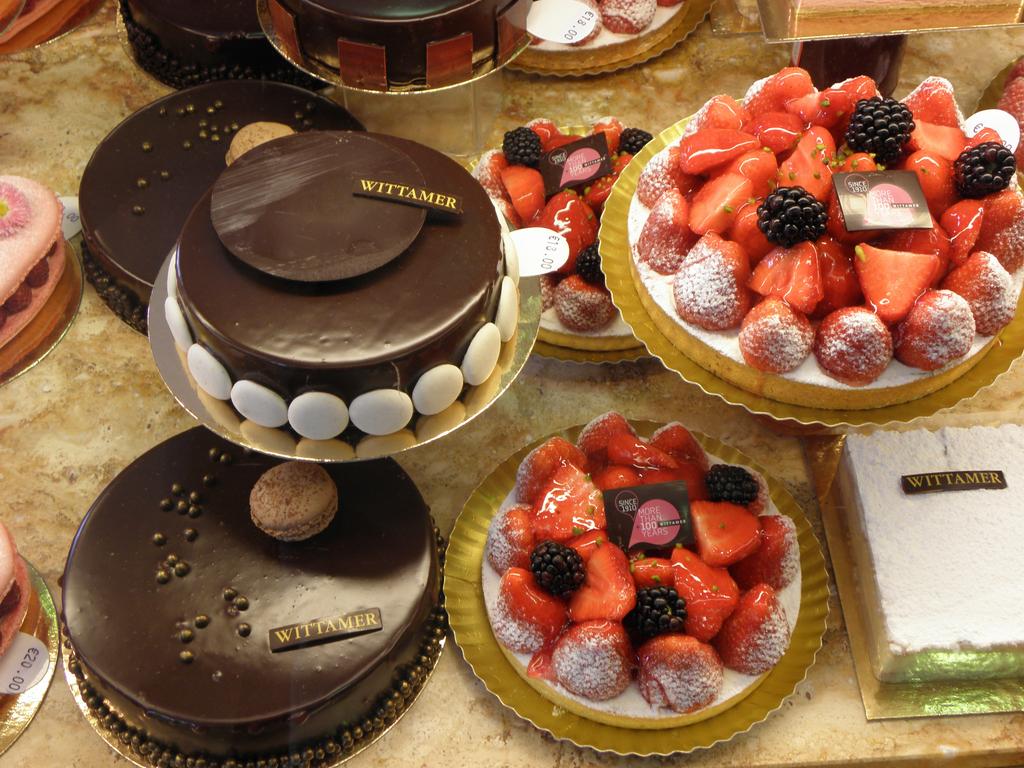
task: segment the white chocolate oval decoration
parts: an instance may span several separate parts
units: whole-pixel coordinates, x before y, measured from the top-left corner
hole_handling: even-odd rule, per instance
[[[331,394],[322,392],[306,392],[294,398],[288,407],[288,421],[291,426],[300,436],[313,440],[325,440],[336,437],[346,428],[349,422],[348,409],[343,400]]]
[[[461,367],[466,383],[472,386],[482,383],[490,376],[494,369],[500,352],[501,342],[500,332],[494,323],[486,323],[476,334],[470,344],[464,357]]]
[[[349,415],[352,423],[360,430],[370,435],[388,435],[402,429],[408,424],[413,415],[413,402],[406,393],[393,389],[379,389],[357,396],[349,406]]]
[[[199,344],[195,343],[188,348],[187,355],[187,361],[190,373],[198,386],[210,396],[219,400],[230,400],[232,386],[229,374],[221,363],[215,359],[211,353]]]
[[[414,388],[412,394],[413,403],[417,412],[427,416],[439,413],[455,402],[461,393],[464,382],[462,371],[456,366],[449,364],[444,364],[431,369],[421,376]]]
[[[495,324],[499,331],[501,342],[508,342],[515,334],[518,322],[518,294],[516,284],[509,275],[502,279],[498,306],[495,317]]]
[[[236,409],[246,418],[258,425],[269,428],[275,428],[285,425],[288,421],[288,408],[283,398],[268,388],[255,382],[243,379],[235,383],[231,390],[231,400]]]
[[[182,350],[186,350],[192,345],[193,341],[190,330],[178,304],[177,299],[172,296],[168,296],[165,300],[164,308],[167,324],[177,346]]]

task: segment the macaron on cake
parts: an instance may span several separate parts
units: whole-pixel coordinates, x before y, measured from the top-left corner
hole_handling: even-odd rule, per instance
[[[27,615],[31,600],[32,592],[25,563],[19,554],[13,538],[8,529],[0,521],[0,658],[4,655],[11,645]]]
[[[15,176],[0,176],[0,350],[12,340],[41,310],[52,293],[65,268],[65,243],[61,234],[62,207],[53,192],[38,182]]]
[[[324,530],[332,521],[338,509],[338,493],[336,485],[326,470],[318,464],[303,462],[288,462],[278,465],[261,475],[253,487],[250,496],[250,513],[254,524],[263,532],[281,541],[301,541],[312,537]]]

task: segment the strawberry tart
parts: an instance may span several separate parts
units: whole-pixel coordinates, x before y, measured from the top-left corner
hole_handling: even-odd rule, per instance
[[[786,653],[800,608],[801,568],[795,523],[776,509],[762,477],[745,468],[716,462],[680,423],[666,424],[647,439],[639,437],[627,420],[614,411],[594,419],[580,433],[576,444],[554,436],[524,457],[515,484],[490,524],[482,573],[483,594],[492,631],[509,662],[534,689],[561,708],[602,723],[631,728],[655,729],[676,727],[711,717],[746,697]],[[603,491],[682,482],[686,487],[693,537],[684,545],[659,548],[624,547],[605,505]]]
[[[543,309],[539,334],[540,340],[559,347],[597,351],[628,350],[638,348],[639,344],[613,304],[604,283],[597,240],[597,233],[604,205],[618,176],[631,160],[652,138],[651,134],[639,128],[627,128],[617,117],[604,117],[587,130],[563,131],[550,120],[538,119],[505,134],[502,148],[487,151],[474,167],[473,175],[486,190],[509,227],[545,227],[562,234],[569,243],[570,258],[560,270],[541,278]],[[537,167],[543,155],[579,140],[582,135],[603,132],[607,140],[612,168],[610,173],[579,186],[563,189],[554,194],[546,194],[544,180]]]
[[[938,430],[886,431],[848,436],[839,472],[840,491],[849,514],[845,516],[868,634],[868,650],[875,676],[886,682],[996,678],[1024,678],[1024,625],[1017,607],[1024,585],[1019,542],[1024,534],[1019,493],[1024,481],[1024,471],[1015,459],[1024,451],[1024,426],[1007,424],[997,427],[943,428]],[[930,492],[908,493],[916,487],[928,488]],[[992,476],[1001,471],[1004,487]]]
[[[653,156],[640,175],[627,218],[632,272],[643,305],[661,331],[688,357],[734,385],[778,401],[820,408],[867,409],[911,401],[944,387],[977,363],[1016,313],[1024,271],[1024,198],[1017,184],[1015,160],[991,128],[968,139],[950,82],[930,77],[901,102],[880,97],[873,80],[860,76],[818,92],[806,70],[787,68],[754,84],[741,103],[726,95],[711,98],[687,125],[681,138]],[[917,175],[932,222],[929,229],[848,230],[836,195],[833,174],[905,170]]]

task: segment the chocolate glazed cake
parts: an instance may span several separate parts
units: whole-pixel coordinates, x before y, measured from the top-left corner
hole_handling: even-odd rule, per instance
[[[84,240],[83,252],[87,276],[102,298],[124,321],[141,332],[146,333],[146,310],[152,285],[160,268],[175,243],[187,214],[225,168],[225,155],[234,134],[243,126],[258,121],[280,122],[298,131],[313,129],[361,130],[361,125],[347,111],[333,101],[292,85],[251,81],[222,81],[199,86],[159,99],[125,119],[96,148],[84,172],[79,191]]]
[[[257,479],[278,461],[244,451],[196,427],[153,448],[122,471],[92,505],[74,538],[64,573],[62,617],[69,643],[68,663],[92,712],[142,759],[153,765],[255,766],[320,765],[341,758],[381,732],[399,716],[427,676],[439,652],[446,620],[439,604],[439,543],[425,504],[411,479],[391,460],[325,466],[338,488],[339,511],[326,530],[302,542],[284,543],[261,532],[249,518],[249,494]],[[359,624],[353,617],[372,615],[382,628],[277,650],[282,636],[300,639],[305,626]]]
[[[525,20],[533,0],[381,0],[372,3],[361,0],[266,0],[276,42],[293,61],[311,61],[317,66],[338,73],[344,85],[372,90],[437,88],[466,81],[506,64],[529,44]]]
[[[142,68],[167,85],[179,89],[215,80],[232,79],[265,79],[291,83],[308,88],[322,87],[322,83],[291,66],[267,40],[258,22],[255,0],[119,0],[121,13],[136,61]]]

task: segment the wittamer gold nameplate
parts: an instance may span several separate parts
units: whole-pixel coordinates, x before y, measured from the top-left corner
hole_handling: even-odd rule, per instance
[[[407,185],[389,181],[366,178],[354,178],[353,183],[353,195],[379,199],[411,205],[451,214],[461,215],[463,211],[461,198],[455,196],[427,189],[423,187]]]
[[[279,652],[312,645],[336,641],[382,630],[383,628],[380,609],[372,608],[350,613],[326,617],[276,628],[269,630],[270,648],[272,652]]]
[[[953,471],[925,473],[902,476],[901,481],[902,488],[905,494],[916,494],[943,491],[960,491],[986,489],[1007,489],[1007,484],[1004,473],[1000,471],[961,470]]]

